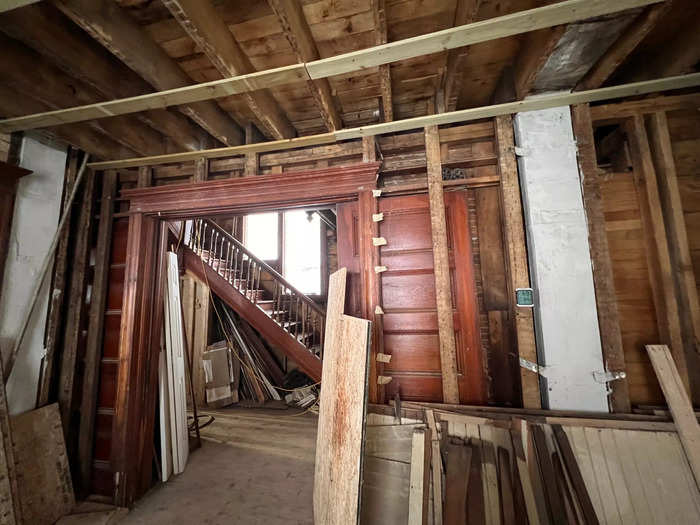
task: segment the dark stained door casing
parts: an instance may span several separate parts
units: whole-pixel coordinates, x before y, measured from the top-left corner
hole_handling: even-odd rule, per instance
[[[380,264],[388,269],[381,273],[384,353],[392,355],[391,361],[384,366],[383,375],[393,377],[386,387],[386,398],[391,399],[398,390],[401,399],[419,401],[442,402],[441,371],[429,203],[427,194],[383,197],[379,199],[379,211],[383,213],[383,219],[379,224],[380,234],[388,243],[380,248]],[[478,304],[472,255],[466,196],[465,191],[445,192],[447,228],[460,401],[469,404],[484,404],[486,400],[486,381],[479,335]],[[338,253],[339,267],[348,267],[348,298],[345,312],[355,316],[361,309],[360,256],[358,210],[356,202],[338,205]]]

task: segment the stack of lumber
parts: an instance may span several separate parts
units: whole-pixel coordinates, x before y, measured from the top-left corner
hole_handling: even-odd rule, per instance
[[[262,341],[257,336],[250,326],[246,323],[230,308],[222,301],[216,298],[217,309],[221,314],[221,328],[226,340],[231,347],[233,359],[238,361],[240,368],[239,399],[252,400],[262,404],[269,400],[281,401],[281,397],[277,388],[283,382],[283,374]]]
[[[498,523],[700,523],[700,496],[678,435],[671,422],[632,416],[621,419],[586,416],[543,416],[537,411],[491,409],[487,407],[447,408],[443,405],[404,403],[400,423],[391,407],[374,405],[369,407],[365,444],[361,523],[427,523],[431,524]],[[427,432],[423,455],[416,453],[413,438],[416,432]],[[415,520],[408,520],[410,509],[423,501],[427,507],[414,512]],[[413,495],[417,480],[426,479],[421,494]],[[429,479],[425,467],[426,457],[430,457]]]
[[[364,524],[396,523],[448,525],[470,523],[503,524],[524,523],[560,523],[583,524],[612,523],[700,523],[700,426],[667,346],[650,345],[646,348],[669,406],[672,422],[665,411],[659,414],[606,414],[404,402],[394,406],[370,405],[367,417],[363,459],[364,469],[360,522]]]

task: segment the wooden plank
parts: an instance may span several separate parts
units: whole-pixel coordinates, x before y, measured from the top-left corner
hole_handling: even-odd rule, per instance
[[[454,328],[454,318],[452,305],[451,286],[444,197],[442,182],[442,171],[438,130],[436,126],[430,126],[425,129],[425,141],[427,165],[428,188],[430,209],[431,231],[433,246],[433,254],[440,351],[440,363],[442,374],[442,385],[443,401],[449,403],[459,403],[459,395]]]
[[[62,0],[58,5],[63,11],[109,49],[128,61],[129,65],[157,87],[161,92],[81,108],[76,115],[75,109],[61,111],[60,118],[43,116],[48,119],[39,124],[34,120],[33,127],[76,121],[67,118],[88,119],[183,104],[190,108],[202,109],[197,102],[271,87],[282,82],[324,78],[380,65],[554,26],[655,3],[661,0],[622,0],[612,3],[601,0],[568,0],[487,20],[406,39],[306,63],[185,87],[189,82],[184,72],[173,70],[178,65],[116,6],[110,6],[106,0],[95,2],[87,0]],[[237,142],[242,142],[242,137],[232,129],[225,134],[217,133],[217,138],[230,140],[235,133]],[[190,114],[202,126],[213,126],[196,119],[203,114]],[[10,123],[6,121],[0,125],[0,131],[7,131]],[[221,121],[216,114],[208,115],[215,121]],[[25,119],[23,130],[30,122]],[[20,123],[15,118],[14,125]],[[173,80],[165,85],[167,79]]]
[[[661,339],[664,343],[669,344],[680,375],[683,379],[686,388],[690,393],[690,383],[681,330],[677,299],[671,265],[668,241],[662,211],[657,179],[646,131],[643,117],[635,116],[626,123],[627,138],[630,143],[635,179],[639,194],[640,208],[649,264],[650,279]]]
[[[411,463],[411,450],[414,432],[419,429],[425,428],[425,425],[419,424],[391,424],[389,425],[383,425],[367,426],[365,433],[365,446],[364,453],[373,457],[395,461],[400,461],[406,463]]]
[[[566,516],[563,502],[561,499],[558,491],[554,466],[551,460],[545,434],[541,426],[533,424],[530,428],[535,446],[537,459],[543,482],[543,486],[545,490],[545,494],[550,514],[550,519],[552,523],[566,523]]]
[[[276,14],[284,33],[300,63],[313,61],[320,58],[318,50],[300,3],[294,0],[271,0],[269,4]],[[313,96],[314,100],[329,131],[342,128],[342,123],[337,105],[333,98],[330,83],[325,77],[314,81],[309,80],[307,84]]]
[[[240,146],[228,147],[137,158],[90,163],[90,167],[99,170],[188,161],[203,155],[209,158],[217,158],[253,152],[279,151],[307,146],[332,143],[361,137],[378,135],[423,128],[427,126],[471,121],[516,113],[625,97],[630,96],[692,87],[700,85],[700,73],[683,75],[572,93],[561,93],[545,95],[514,102],[467,109],[370,125],[279,141],[270,141]],[[0,131],[13,131],[27,128],[16,119],[22,119],[26,122],[33,120],[34,115],[0,122]],[[31,124],[30,128],[51,125],[52,119],[39,125]],[[67,118],[64,110],[59,118]],[[110,102],[100,105],[106,109]],[[37,118],[45,118],[43,114]]]
[[[48,403],[56,383],[56,366],[55,357],[61,345],[60,340],[64,325],[63,316],[69,274],[68,247],[69,249],[72,213],[66,217],[63,230],[59,238],[54,258],[52,292],[50,297],[46,329],[45,342],[46,353],[43,360],[37,399],[37,407],[42,407]],[[64,178],[64,190],[61,212],[63,211],[74,184],[78,169],[79,152],[71,148]]]
[[[645,345],[677,428],[679,437],[698,486],[700,489],[700,427],[687,394],[684,383],[681,378],[671,353],[666,345]]]
[[[537,525],[543,522],[540,518],[540,508],[543,504],[542,497],[537,495],[541,491],[541,487],[535,485],[540,478],[533,480],[531,470],[528,466],[528,459],[526,456],[524,444],[529,441],[528,428],[525,423],[518,431],[511,429],[511,434],[512,446],[519,478],[522,490],[528,520],[530,524]]]
[[[191,81],[184,71],[147,33],[126,11],[110,0],[63,0],[55,4],[61,11],[158,90],[166,90],[190,85]],[[211,100],[189,101],[178,109],[223,143],[229,145],[240,144],[244,141],[241,129]],[[156,108],[140,106],[137,111]],[[98,110],[103,116],[111,114]]]
[[[430,437],[431,433],[429,429],[423,428],[416,428],[413,432],[412,436],[410,480],[408,510],[408,525],[427,525],[429,512],[430,478],[430,463],[431,459]]]
[[[618,372],[625,372],[625,360],[612,267],[608,246],[605,220],[597,164],[592,122],[588,105],[577,105],[572,107],[572,120],[578,151],[578,158],[584,207],[586,212],[589,234],[588,238],[592,262],[596,304],[605,366],[607,371]],[[609,404],[613,412],[630,412],[629,388],[627,379],[623,378],[610,382],[611,390]]]
[[[518,354],[520,358],[536,363],[537,358],[532,308],[515,308],[515,290],[519,288],[530,288],[530,283],[520,189],[514,146],[513,122],[511,116],[503,116],[495,119],[496,138],[501,179],[502,219],[504,230],[504,238],[509,281],[510,308],[515,320],[515,325]],[[523,407],[528,408],[541,408],[541,400],[538,374],[521,367],[520,374]]]
[[[78,462],[80,471],[79,482],[81,490],[84,494],[90,488],[94,442],[94,433],[97,404],[97,397],[103,344],[104,322],[110,265],[114,203],[117,193],[118,175],[117,171],[108,171],[102,178],[102,189],[97,236],[97,243],[94,254],[95,265],[93,277],[84,363],[84,371],[82,387],[80,411],[80,432],[78,440]]]
[[[18,476],[17,481],[22,509],[22,522],[40,525],[51,525],[72,510],[75,501],[58,405],[52,404],[42,408],[12,417],[11,422],[14,446],[14,458],[21,476]]]
[[[447,447],[446,473],[445,486],[445,498],[444,521],[445,525],[459,525],[467,522],[467,498],[468,486],[470,479],[469,475],[473,459],[472,456],[472,448],[464,445],[449,443]]]
[[[225,78],[254,73],[255,69],[247,55],[243,51],[226,24],[214,7],[210,0],[164,0],[163,3],[189,36],[203,52],[218,71]],[[296,131],[277,102],[267,89],[244,93],[242,97],[247,105],[271,136],[277,139],[290,138],[296,136]]]
[[[205,397],[205,378],[202,366],[202,357],[207,348],[209,332],[210,306],[210,291],[207,285],[200,281],[195,281],[195,287],[194,310],[194,322],[192,342],[192,376],[195,395],[195,402],[197,406],[204,406],[206,402]]]
[[[499,491],[498,474],[497,455],[494,436],[496,429],[487,424],[485,425],[480,424],[477,428],[480,436],[482,467],[482,477],[484,492],[486,523],[495,525],[500,523],[501,509],[501,500]]]
[[[326,525],[358,523],[360,507],[360,485],[362,477],[362,454],[366,408],[366,389],[369,354],[370,322],[343,315],[347,270],[342,268],[330,276],[328,302],[326,316],[325,343],[316,452],[313,505],[315,523]]]
[[[561,453],[561,457],[567,471],[573,487],[580,507],[587,524],[598,524],[597,516],[580,470],[578,464],[577,460],[570,443],[563,429],[560,425],[552,425],[553,432],[558,448]]]
[[[497,453],[501,502],[502,518],[503,525],[513,525],[516,523],[514,491],[514,486],[511,471],[510,457],[508,451],[502,447],[497,447]]]
[[[618,68],[656,26],[659,20],[668,10],[670,6],[670,1],[649,7],[641,14],[627,27],[613,44],[577,84],[576,90],[594,89],[600,87]]]
[[[426,422],[431,433],[431,469],[433,493],[433,525],[443,525],[443,501],[442,478],[442,459],[440,447],[440,438],[433,411],[429,409],[424,411]]]
[[[391,70],[389,64],[383,64],[378,67],[380,84],[382,119],[386,123],[394,120],[392,87],[391,78]],[[385,0],[370,0],[370,9],[372,13],[374,21],[374,25],[375,45],[379,46],[388,43],[388,35],[386,15],[386,4]]]
[[[67,297],[67,308],[63,322],[65,326],[58,384],[58,398],[66,441],[66,447],[71,455],[76,452],[78,435],[75,431],[73,418],[78,417],[75,396],[79,394],[76,383],[79,361],[79,349],[81,345],[83,326],[85,319],[86,290],[90,259],[90,249],[96,172],[88,171],[83,185],[78,218],[72,233],[73,249],[70,282]]]
[[[22,509],[18,484],[17,467],[14,449],[5,384],[4,380],[0,388],[0,520],[9,525],[22,524]],[[4,378],[4,373],[2,359],[0,359],[0,373]]]
[[[700,93],[689,93],[691,94],[662,96],[630,100],[597,105],[591,107],[591,116],[596,126],[610,122],[614,123],[627,118],[632,117],[638,114],[650,113],[654,113],[658,111],[695,110],[700,106]]]
[[[649,117],[648,126],[649,145],[657,177],[663,215],[669,242],[671,265],[671,274],[676,284],[678,292],[678,302],[682,336],[685,346],[685,354],[693,401],[700,403],[700,363],[697,352],[697,346],[700,339],[700,305],[697,286],[686,228],[686,219],[684,215],[667,118],[665,112],[656,112]]]

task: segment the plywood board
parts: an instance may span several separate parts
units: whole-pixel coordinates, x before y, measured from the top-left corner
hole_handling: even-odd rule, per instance
[[[330,276],[324,354],[318,426],[314,485],[314,520],[317,525],[352,525],[359,521],[360,491],[364,434],[364,423],[366,412],[367,373],[369,368],[370,322],[364,320],[342,315],[345,294],[346,272],[345,267]]]
[[[23,518],[23,522],[37,525],[52,524],[71,511],[75,504],[75,500],[59,411],[58,404],[53,404],[11,418],[15,460],[18,467],[17,479]]]

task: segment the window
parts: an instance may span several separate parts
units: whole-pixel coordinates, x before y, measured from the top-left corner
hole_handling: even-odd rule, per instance
[[[321,294],[321,258],[320,221],[317,214],[308,215],[303,209],[284,212],[284,276],[289,282],[303,293],[308,294]]]
[[[245,217],[244,234],[244,244],[254,255],[263,260],[268,261],[274,261],[279,258],[278,247],[278,212],[271,212],[249,215]]]

